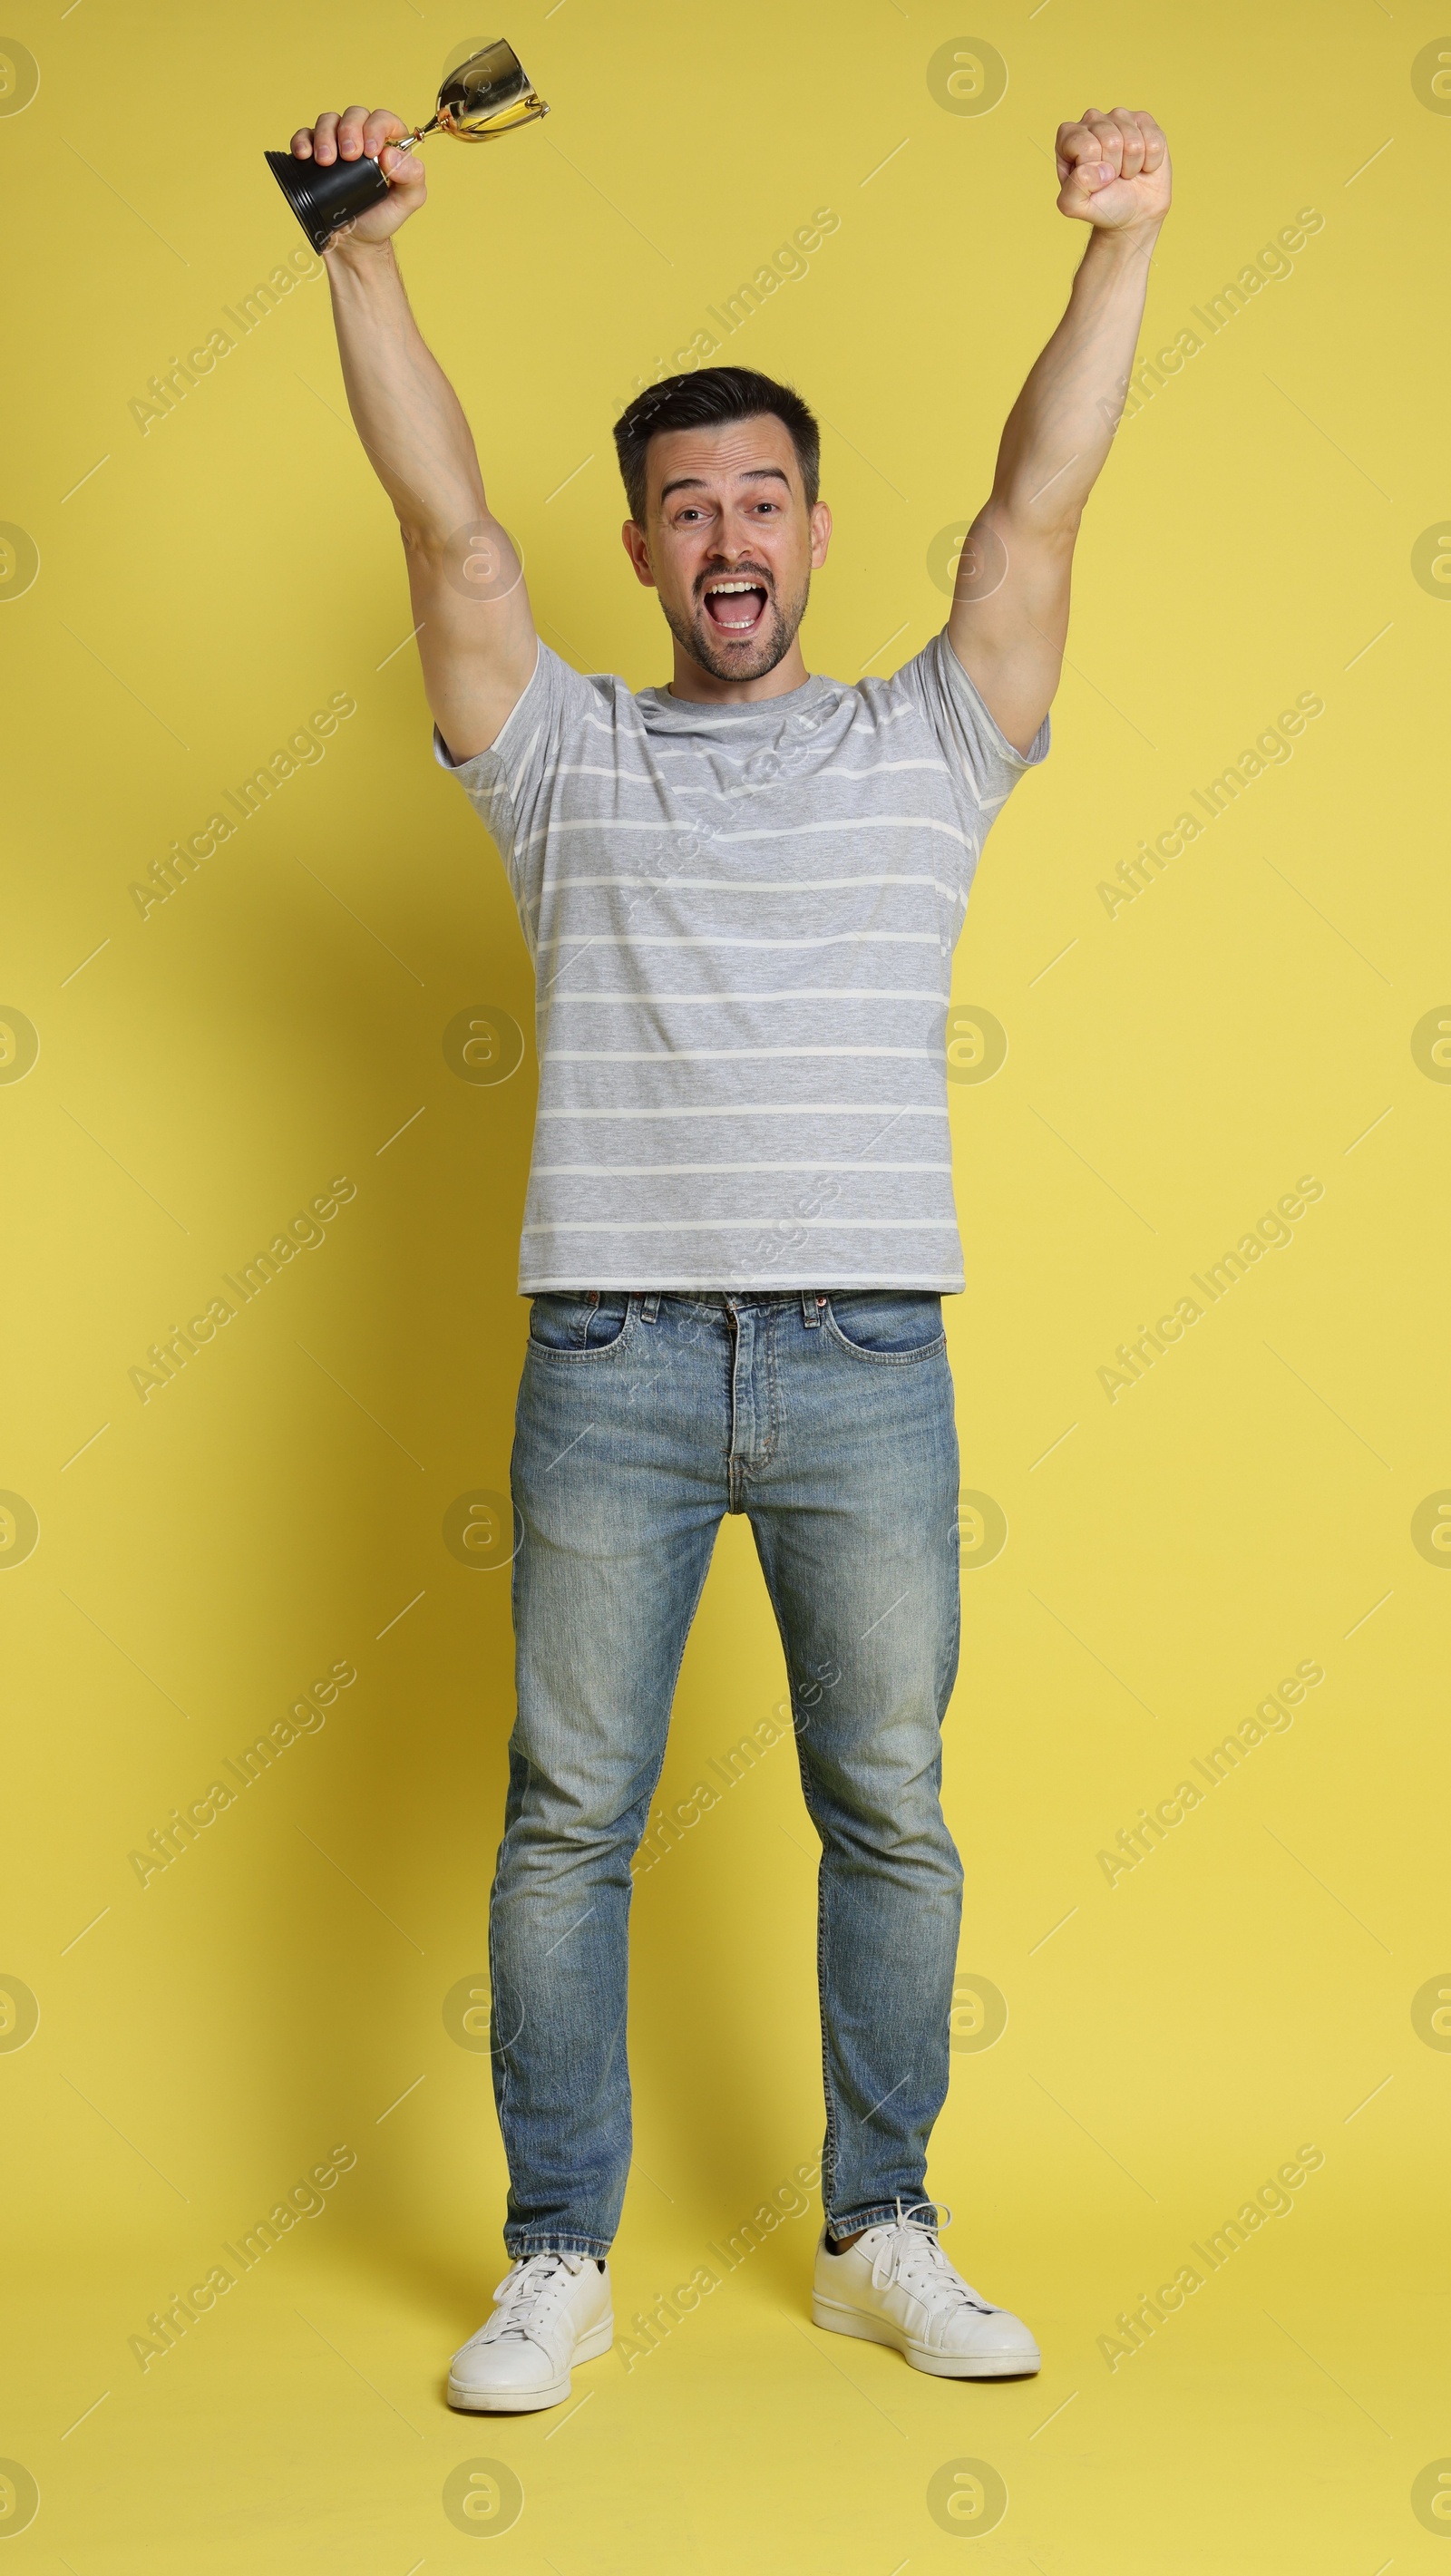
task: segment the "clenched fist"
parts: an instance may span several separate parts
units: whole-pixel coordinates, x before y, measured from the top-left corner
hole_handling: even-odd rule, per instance
[[[313,128],[298,129],[290,141],[294,158],[315,160],[321,166],[366,156],[376,160],[390,185],[388,197],[372,205],[346,229],[354,240],[378,243],[391,235],[426,202],[425,174],[416,154],[389,148],[412,130],[394,112],[353,105],[343,112],[323,112]]]
[[[1060,184],[1057,206],[1063,214],[1101,229],[1118,230],[1144,222],[1161,223],[1171,202],[1171,170],[1165,137],[1150,113],[1118,107],[1108,113],[1089,108],[1077,122],[1060,125],[1056,140],[1056,163]]]

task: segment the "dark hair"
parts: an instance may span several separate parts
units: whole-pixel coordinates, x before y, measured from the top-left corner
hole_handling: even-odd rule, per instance
[[[820,433],[816,418],[795,390],[755,371],[732,367],[706,367],[666,378],[632,400],[615,425],[613,435],[632,519],[643,526],[646,507],[646,455],[651,436],[675,429],[722,426],[764,414],[776,415],[790,434],[803,481],[808,509],[815,506],[819,493]]]

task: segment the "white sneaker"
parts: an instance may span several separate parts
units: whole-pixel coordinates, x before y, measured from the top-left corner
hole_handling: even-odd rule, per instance
[[[870,2228],[840,2254],[828,2253],[824,2228],[816,2256],[812,2312],[817,2327],[896,2347],[916,2370],[948,2378],[994,2379],[1037,2374],[1042,2358],[1027,2326],[1016,2316],[991,2304],[963,2280],[938,2242],[933,2203],[918,2203],[905,2211],[898,2201],[896,2220]],[[921,2208],[930,2212],[928,2221],[913,2214]]]
[[[565,2253],[542,2252],[515,2262],[493,2293],[495,2308],[489,2320],[451,2359],[447,2398],[453,2408],[481,2412],[535,2411],[560,2403],[571,2391],[571,2364],[591,2360],[610,2350],[614,2332],[609,2268],[603,2258]]]

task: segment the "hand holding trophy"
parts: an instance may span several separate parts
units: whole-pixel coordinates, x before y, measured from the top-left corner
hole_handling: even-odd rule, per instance
[[[549,113],[509,45],[499,39],[465,61],[442,83],[433,117],[411,131],[390,111],[356,109],[320,117],[315,128],[298,130],[287,153],[268,151],[265,158],[314,249],[320,251],[344,227],[363,239],[386,239],[421,204],[425,192],[421,168],[409,157],[431,132],[445,132],[462,141],[486,141]]]

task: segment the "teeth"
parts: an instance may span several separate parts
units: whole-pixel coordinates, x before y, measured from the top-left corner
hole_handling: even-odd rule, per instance
[[[764,585],[757,581],[718,581],[707,585],[707,595],[718,595],[743,592],[763,589]]]

